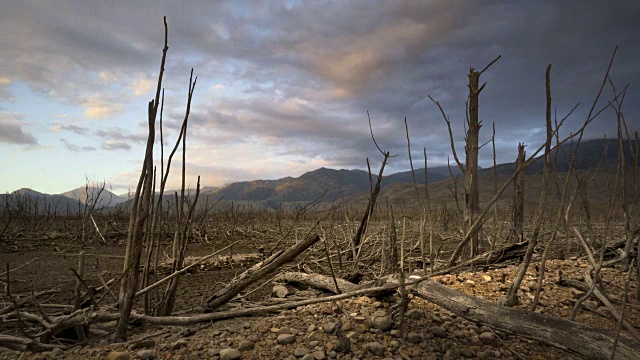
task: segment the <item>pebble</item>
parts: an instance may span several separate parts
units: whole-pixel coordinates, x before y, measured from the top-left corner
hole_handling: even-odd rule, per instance
[[[310,352],[307,348],[303,347],[299,347],[294,350],[294,356],[298,357],[302,357],[310,353]]]
[[[318,351],[316,351],[310,354],[311,355],[313,356],[313,359],[318,360],[324,360],[326,359],[326,355],[324,351],[320,350]]]
[[[411,309],[406,312],[405,316],[410,319],[417,320],[423,319],[425,317],[423,311],[419,309]]]
[[[447,337],[447,332],[444,327],[436,326],[431,328],[431,333],[432,331],[433,335],[438,337],[443,338]]]
[[[146,360],[151,360],[156,358],[156,354],[154,350],[144,349],[145,350],[140,350],[136,352],[136,357],[137,359]]]
[[[112,352],[107,355],[107,360],[128,360],[130,359],[130,355],[126,352],[125,352],[116,351]]]
[[[479,339],[483,344],[492,346],[496,346],[498,341],[494,334],[491,332],[482,332],[478,337]]]
[[[277,338],[277,342],[280,344],[285,345],[294,343],[296,340],[294,335],[290,334],[279,334]]]
[[[410,343],[417,344],[421,342],[422,340],[421,335],[415,332],[409,332],[407,335],[407,341]]]
[[[284,298],[291,293],[289,291],[284,285],[279,284],[272,287],[272,295],[278,298]]]
[[[379,329],[383,331],[387,331],[391,329],[393,324],[392,321],[391,315],[390,315],[383,311],[378,311],[372,315],[370,319],[371,322],[374,327]]]
[[[329,322],[331,323],[326,323],[323,325],[323,329],[325,333],[330,334],[335,332],[337,325],[337,323],[333,322]]]
[[[220,360],[236,360],[241,358],[241,353],[238,349],[230,348],[225,348],[227,349],[222,349],[219,354]]]
[[[367,350],[376,355],[380,356],[384,354],[384,350],[385,350],[384,346],[378,342],[370,342],[365,345],[365,346]]]
[[[180,339],[170,344],[169,347],[172,350],[177,350],[183,348],[187,346],[187,341],[184,339]]]
[[[238,349],[242,351],[247,351],[253,349],[255,346],[254,342],[247,340],[241,340],[239,343]]]

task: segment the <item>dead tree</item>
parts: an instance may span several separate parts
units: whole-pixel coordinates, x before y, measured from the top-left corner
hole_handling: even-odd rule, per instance
[[[372,139],[376,147],[383,156],[383,160],[376,181],[375,187],[372,187],[367,207],[356,233],[352,239],[352,255],[353,259],[357,259],[358,253],[359,255],[361,241],[365,238],[368,223],[373,213],[379,192],[380,192],[384,169],[389,158],[392,157],[388,151],[386,152],[381,149],[377,143],[373,134],[369,113],[367,112],[370,130]],[[356,269],[353,270],[357,273],[357,260],[355,263]],[[371,180],[371,174],[370,176],[370,182]]]
[[[478,112],[479,96],[486,83],[480,86],[479,81],[481,75],[502,56],[498,56],[481,71],[477,71],[473,68],[470,68],[469,75],[469,97],[467,109],[468,110],[466,139],[465,144],[465,166],[460,162],[456,152],[450,122],[439,103],[429,97],[439,108],[443,116],[448,127],[453,155],[456,162],[464,176],[464,203],[465,205],[463,214],[464,218],[465,233],[470,230],[478,217],[480,212],[479,204],[478,171],[479,131],[481,127],[481,123]],[[480,242],[482,226],[478,226],[471,234],[469,252],[469,257],[473,258],[479,253],[481,246]]]
[[[514,184],[513,202],[512,227],[512,232],[511,237],[512,243],[517,242],[519,243],[524,241],[523,233],[524,217],[524,172],[520,172],[516,177]],[[518,154],[516,162],[516,167],[521,167],[525,161],[525,146],[521,142],[518,146]]]
[[[168,50],[167,41],[167,23],[164,17],[165,39],[157,86],[155,98],[148,103],[148,136],[144,161],[142,169],[136,189],[129,224],[124,265],[123,270],[124,276],[121,282],[119,297],[119,306],[120,314],[115,333],[115,340],[122,342],[127,341],[127,329],[136,291],[138,286],[139,268],[142,249],[145,240],[143,231],[146,227],[146,222],[150,215],[150,207],[152,196],[151,192],[153,184],[153,148],[155,140],[155,121],[159,103],[166,56]]]

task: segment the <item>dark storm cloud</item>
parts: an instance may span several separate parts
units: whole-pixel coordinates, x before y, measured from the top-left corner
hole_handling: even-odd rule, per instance
[[[307,2],[295,7],[279,2],[192,2],[181,4],[172,2],[136,3],[117,7],[100,2],[79,1],[50,4],[17,2],[4,6],[0,16],[1,64],[20,79],[44,91],[54,91],[74,104],[80,84],[90,84],[96,93],[112,91],[94,75],[103,72],[114,75],[120,84],[135,80],[127,76],[157,71],[162,41],[162,15],[166,14],[169,22],[169,49],[165,82],[167,89],[167,129],[176,131],[184,114],[185,83],[191,66],[199,76],[191,120],[192,142],[224,145],[258,139],[272,146],[273,154],[319,156],[341,167],[365,167],[365,157],[377,158],[377,151],[370,139],[366,111],[371,113],[373,130],[382,148],[400,156],[390,163],[392,169],[408,168],[404,120],[407,116],[416,163],[426,146],[433,165],[444,164],[450,153],[448,135],[442,116],[426,95],[432,95],[450,116],[459,153],[463,153],[464,104],[467,96],[467,74],[470,66],[481,69],[499,54],[503,57],[481,77],[488,83],[480,98],[481,142],[491,137],[491,123],[495,121],[499,162],[512,161],[518,141],[537,147],[544,135],[544,70],[552,62],[553,105],[561,118],[576,102],[582,104],[565,126],[565,135],[579,127],[590,107],[616,43],[620,46],[611,76],[619,89],[630,83],[625,112],[632,128],[639,128],[635,116],[640,109],[640,61],[640,49],[634,41],[640,30],[640,4],[634,1],[582,2],[434,1],[430,2],[356,1],[336,3]],[[102,131],[104,149],[128,149],[130,141],[139,142],[145,140]],[[609,111],[588,128],[587,137],[597,137],[615,131]],[[482,166],[491,165],[491,150],[489,145],[481,150]],[[611,98],[611,90],[607,88],[600,103]],[[17,32],[28,34],[17,41],[11,36]]]

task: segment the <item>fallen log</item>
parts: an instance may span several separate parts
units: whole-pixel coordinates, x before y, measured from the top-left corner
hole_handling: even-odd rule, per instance
[[[461,263],[453,266],[438,270],[430,275],[433,276],[443,275],[457,270],[474,265],[493,265],[516,258],[522,257],[525,255],[528,245],[528,241],[519,243],[511,244],[502,248],[487,252],[484,253]]]
[[[250,273],[245,273],[241,278],[231,282],[229,285],[208,298],[204,306],[204,311],[212,311],[217,309],[231,300],[245,288],[269,274],[281,266],[293,260],[300,254],[320,240],[320,236],[317,235],[301,241],[288,249],[278,256],[273,259],[262,267]]]
[[[433,281],[412,276],[407,283],[409,291],[415,295],[435,304],[472,322],[542,342],[568,352],[576,354],[588,359],[610,359],[615,331],[590,327],[580,323],[520,309],[501,306],[489,301],[471,296]],[[616,349],[615,358],[625,360],[637,359],[637,355],[640,351],[640,343],[621,335]],[[282,276],[291,279],[296,279],[310,286],[314,284],[322,285],[332,283],[332,278],[321,274],[287,273]],[[342,283],[341,288],[348,290],[357,288],[359,285]],[[396,279],[388,276],[385,280],[397,283]]]
[[[610,359],[616,331],[595,328],[576,322],[519,309],[501,306],[483,299],[473,297],[430,280],[424,280],[410,287],[410,291],[414,294],[472,322],[480,323],[489,327],[545,343],[568,352],[573,353],[588,359]],[[633,340],[621,334],[615,353],[615,359],[628,360],[637,359],[640,352],[640,343]]]
[[[290,282],[302,284],[315,288],[325,290],[335,294],[336,290],[335,283],[333,282],[333,278],[318,274],[310,274],[299,272],[287,272],[277,276],[273,281]],[[343,279],[335,277],[339,287],[343,291],[352,291],[356,289],[357,285]]]

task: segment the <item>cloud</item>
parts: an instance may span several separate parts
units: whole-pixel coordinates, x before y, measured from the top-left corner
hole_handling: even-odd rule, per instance
[[[2,143],[24,145],[37,145],[38,143],[35,137],[29,132],[24,129],[21,121],[22,117],[20,114],[12,113],[4,111],[0,111],[0,142]]]
[[[88,146],[81,146],[73,144],[69,142],[65,139],[60,139],[61,143],[65,146],[66,149],[71,151],[74,152],[86,152],[98,150],[94,147]]]
[[[54,122],[50,129],[52,132],[56,133],[62,131],[67,131],[72,132],[79,135],[83,135],[87,133],[88,129],[85,127],[80,126],[73,124],[66,124],[58,122]]]
[[[142,144],[146,143],[147,139],[147,135],[142,133],[138,134],[132,134],[128,133],[121,129],[117,128],[112,128],[107,130],[99,130],[95,131],[95,134],[100,137],[107,138],[111,140],[119,140],[137,143]]]
[[[123,141],[113,140],[107,140],[103,142],[101,146],[103,149],[111,151],[112,150],[130,150],[132,146],[128,143]]]
[[[11,85],[13,81],[9,78],[5,77],[0,77],[0,103],[3,102],[12,102],[16,100],[9,89],[9,85]]]
[[[147,136],[143,134],[130,134],[118,128],[113,128],[106,130],[99,130],[95,131],[95,135],[104,139],[101,146],[105,150],[128,150],[132,149],[132,144],[140,145],[141,144],[145,144],[147,140]]]
[[[443,164],[450,152],[445,122],[426,95],[432,95],[450,115],[458,152],[462,153],[463,130],[469,66],[480,69],[501,53],[502,59],[481,76],[488,83],[480,97],[481,141],[489,140],[491,123],[495,121],[499,146],[498,161],[513,161],[516,143],[524,141],[535,147],[540,141],[534,130],[544,125],[544,69],[551,62],[553,107],[562,115],[578,101],[583,105],[566,124],[567,131],[575,130],[585,117],[606,69],[614,44],[621,44],[610,76],[620,88],[631,82],[624,109],[629,119],[640,110],[640,93],[632,90],[640,81],[640,50],[635,39],[640,31],[640,5],[636,2],[570,4],[556,1],[517,2],[501,1],[484,2],[464,1],[395,2],[391,1],[305,2],[292,6],[276,2],[261,2],[248,5],[232,1],[194,3],[185,9],[169,4],[132,3],[122,7],[63,0],[58,7],[46,7],[24,2],[11,2],[0,15],[0,67],[16,82],[25,83],[31,89],[66,105],[79,106],[90,119],[108,119],[122,114],[135,115],[130,102],[153,91],[155,81],[148,75],[158,69],[163,41],[162,15],[167,15],[169,26],[169,49],[165,71],[165,140],[174,141],[183,116],[186,83],[191,67],[199,77],[190,120],[189,144],[208,156],[192,161],[206,171],[217,162],[215,171],[225,171],[230,177],[290,175],[284,171],[301,171],[304,166],[365,167],[367,157],[376,162],[378,154],[370,138],[366,112],[371,114],[373,130],[381,147],[399,156],[391,160],[390,169],[406,170],[408,162],[403,120],[407,116],[415,159],[426,147],[433,165]],[[104,150],[123,150],[144,143],[146,136],[111,129],[96,133]],[[616,131],[608,112],[588,127],[587,138]],[[253,162],[257,172],[247,173],[245,162],[272,157],[274,170]],[[481,151],[481,164],[492,160],[488,146]],[[607,88],[601,101],[611,97]]]
[[[113,117],[119,114],[123,109],[123,104],[115,102],[110,102],[100,98],[96,95],[87,97],[82,101],[82,105],[85,109],[84,111],[84,115],[92,119],[101,119]]]
[[[133,81],[133,82],[130,86],[136,96],[139,96],[145,94],[151,93],[155,89],[156,85],[156,81],[149,78],[141,78]]]

